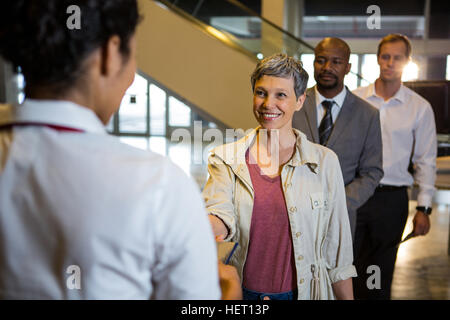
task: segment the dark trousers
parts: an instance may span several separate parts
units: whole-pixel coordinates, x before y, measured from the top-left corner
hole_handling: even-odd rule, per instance
[[[391,287],[397,253],[397,245],[401,238],[408,216],[408,196],[406,187],[389,189],[383,188],[377,188],[373,196],[358,210],[354,246],[354,253],[355,257],[354,262],[358,275],[353,281],[355,299],[374,300],[389,300],[391,296]],[[376,284],[373,277],[377,277],[377,269],[372,267],[368,269],[369,266],[379,266],[380,288],[370,288],[367,284],[369,278],[369,283]]]
[[[264,300],[264,297],[268,297],[271,300],[297,300],[298,292],[297,288],[291,291],[279,293],[264,293],[251,290],[247,289],[244,287],[242,287],[243,293],[243,300]]]

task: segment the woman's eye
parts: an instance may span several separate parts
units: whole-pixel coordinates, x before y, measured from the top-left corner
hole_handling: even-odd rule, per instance
[[[282,98],[286,97],[286,94],[285,93],[279,93],[276,95],[280,98]]]
[[[256,89],[255,94],[258,96],[264,96],[265,94],[263,91],[257,90]]]

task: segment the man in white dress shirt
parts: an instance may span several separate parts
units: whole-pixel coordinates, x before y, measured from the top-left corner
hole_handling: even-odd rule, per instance
[[[415,236],[427,234],[430,229],[429,215],[431,214],[432,200],[435,189],[437,141],[434,115],[430,104],[422,97],[402,84],[401,79],[404,66],[410,61],[411,45],[407,37],[399,34],[390,34],[382,39],[378,47],[378,62],[380,69],[380,76],[372,85],[355,89],[354,93],[369,102],[379,110],[380,114],[383,148],[383,164],[384,176],[374,194],[363,207],[358,210],[355,244],[355,264],[358,270],[359,278],[354,280],[355,299],[390,299],[391,285],[397,251],[397,244],[401,239],[408,215],[408,201],[407,188],[415,182],[419,188],[413,230]],[[367,289],[367,268],[370,264],[380,266],[381,276],[381,289]]]
[[[139,19],[136,0],[83,1],[61,0],[1,2],[0,12],[8,12],[9,17],[0,23],[0,54],[15,66],[21,66],[26,82],[26,100],[21,106],[7,106],[0,109],[0,299],[217,299],[221,297],[215,241],[198,188],[178,167],[157,154],[136,149],[121,143],[118,139],[107,134],[105,126],[119,106],[125,92],[134,79],[136,67],[135,28]],[[66,8],[73,3],[79,5],[82,13],[81,29],[70,31],[66,28]]]

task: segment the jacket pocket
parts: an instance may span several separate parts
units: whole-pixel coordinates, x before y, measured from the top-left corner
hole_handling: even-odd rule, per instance
[[[325,204],[324,201],[324,196],[323,192],[316,192],[310,194],[311,207],[313,210],[323,208]]]

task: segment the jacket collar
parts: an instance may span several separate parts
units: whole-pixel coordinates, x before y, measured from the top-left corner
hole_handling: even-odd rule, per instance
[[[335,144],[338,138],[342,133],[348,127],[348,123],[351,121],[354,110],[355,95],[350,92],[347,87],[345,87],[346,93],[339,114],[334,123],[334,126],[328,141],[327,140],[326,146],[330,148]],[[307,98],[303,107],[306,113],[307,121],[311,134],[312,139],[315,143],[319,143],[319,137],[317,123],[317,115],[316,94],[316,90],[314,87],[307,90]]]
[[[347,87],[343,85],[343,88],[339,94],[332,98],[326,98],[320,94],[320,93],[317,88],[317,84],[313,87],[314,89],[316,108],[317,109],[321,103],[325,100],[333,100],[338,108],[341,109],[343,105],[348,91],[349,91]]]
[[[349,127],[349,123],[351,123],[356,108],[355,103],[355,97],[347,88],[347,93],[341,109],[336,119],[329,139],[325,145],[331,149],[338,140],[338,139],[345,130]]]
[[[306,98],[303,107],[304,111],[306,115],[306,119],[310,130],[312,139],[314,143],[319,143],[319,137],[317,123],[317,111],[315,101],[316,101],[316,97],[314,88],[309,88],[306,92]]]
[[[230,143],[217,147],[211,151],[212,153],[219,157],[228,165],[232,168],[235,173],[241,171],[243,166],[246,166],[245,154],[247,150],[253,142],[260,128],[260,126],[251,131],[251,132],[236,142]],[[317,152],[314,148],[313,143],[309,142],[305,134],[294,128],[293,129],[297,139],[295,152],[293,156],[286,165],[289,165],[294,167],[304,165],[308,165],[308,167],[314,171],[319,164],[319,160]]]

